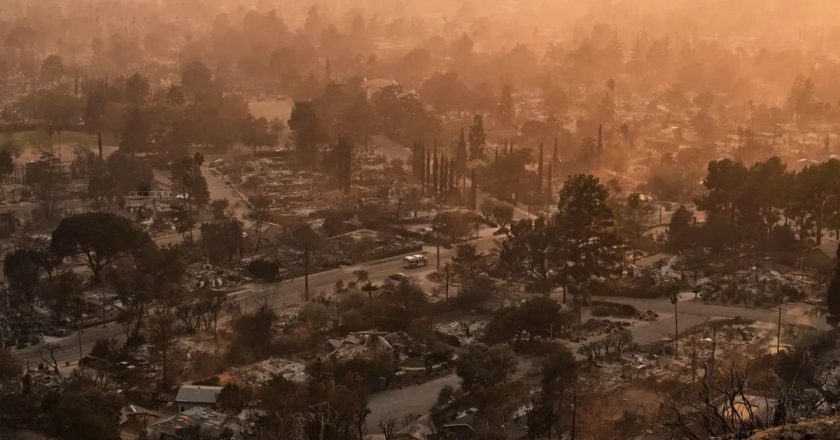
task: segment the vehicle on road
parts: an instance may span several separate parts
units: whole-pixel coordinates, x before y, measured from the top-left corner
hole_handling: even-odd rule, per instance
[[[428,265],[428,261],[424,255],[420,254],[416,254],[414,255],[406,256],[403,260],[403,264],[405,268],[410,269],[426,266]]]
[[[399,284],[405,282],[409,280],[408,276],[402,273],[395,273],[390,275],[385,279],[385,283],[388,284]]]

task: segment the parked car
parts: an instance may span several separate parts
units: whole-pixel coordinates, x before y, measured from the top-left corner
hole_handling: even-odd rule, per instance
[[[405,282],[407,282],[409,278],[405,274],[401,273],[395,273],[390,275],[385,279],[385,283],[399,284]]]

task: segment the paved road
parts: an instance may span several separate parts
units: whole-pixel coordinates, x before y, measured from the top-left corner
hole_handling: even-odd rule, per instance
[[[454,374],[450,374],[418,385],[374,394],[369,398],[368,405],[370,412],[366,420],[369,433],[380,433],[379,422],[391,418],[401,422],[406,415],[423,415],[429,412],[437,400],[440,390],[447,386],[457,389],[460,385],[460,379]]]
[[[417,385],[374,394],[369,399],[368,406],[370,413],[366,419],[368,431],[372,433],[382,432],[378,425],[380,421],[391,418],[401,422],[405,416],[414,415],[422,416],[429,412],[437,400],[440,390],[447,385],[456,388],[460,386],[460,380],[454,373]],[[524,377],[533,367],[533,359],[527,358],[520,358],[516,373],[513,375],[516,379]]]
[[[368,270],[371,281],[378,283],[383,281],[387,276],[400,271],[425,283],[425,275],[434,270],[436,263],[436,248],[428,245],[424,250],[428,254],[429,264],[426,268],[412,269],[403,269],[402,264],[402,255],[375,261],[313,274],[310,277],[310,294],[315,295],[320,292],[331,292],[336,282],[340,280],[347,282],[355,279],[354,271],[358,269]],[[247,310],[253,310],[265,303],[274,309],[279,310],[302,303],[304,298],[304,278],[300,277],[291,280],[274,283],[247,283],[229,296]],[[86,329],[82,331],[82,353],[87,354],[97,340],[108,338],[123,339],[123,330],[117,323],[110,323],[103,326]],[[79,357],[78,342],[78,335],[74,332],[67,337],[55,339],[51,337],[50,342],[58,343],[62,350],[56,356],[58,362],[77,361]],[[36,364],[42,360],[37,346],[14,351],[18,357]],[[477,242],[479,248],[485,250],[494,246],[491,238],[484,238]],[[447,261],[454,253],[454,249],[441,249],[441,261]]]
[[[703,303],[695,301],[682,301],[677,306],[679,317],[680,333],[713,319],[725,319],[740,318],[759,322],[778,323],[778,309],[752,308]],[[645,344],[673,336],[674,326],[674,307],[668,299],[648,299],[617,297],[596,297],[595,299],[615,302],[634,306],[639,311],[651,310],[659,314],[660,319],[648,325],[634,328],[634,340],[641,344]],[[792,323],[809,326],[821,330],[826,330],[831,327],[826,323],[825,318],[814,313],[814,306],[802,303],[792,303],[783,305],[782,322],[788,324]]]

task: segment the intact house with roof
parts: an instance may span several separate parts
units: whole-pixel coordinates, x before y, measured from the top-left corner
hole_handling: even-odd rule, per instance
[[[205,408],[210,408],[214,406],[223,387],[217,386],[193,385],[182,385],[178,390],[175,400],[179,412],[184,412],[194,407]]]

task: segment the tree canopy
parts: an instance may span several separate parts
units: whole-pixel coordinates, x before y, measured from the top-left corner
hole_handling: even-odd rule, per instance
[[[139,230],[133,222],[126,218],[112,213],[102,212],[90,212],[66,217],[59,224],[52,234],[51,248],[57,255],[66,257],[80,255],[84,256],[87,263],[93,274],[94,280],[101,283],[103,269],[122,256],[151,244],[147,234]]]

